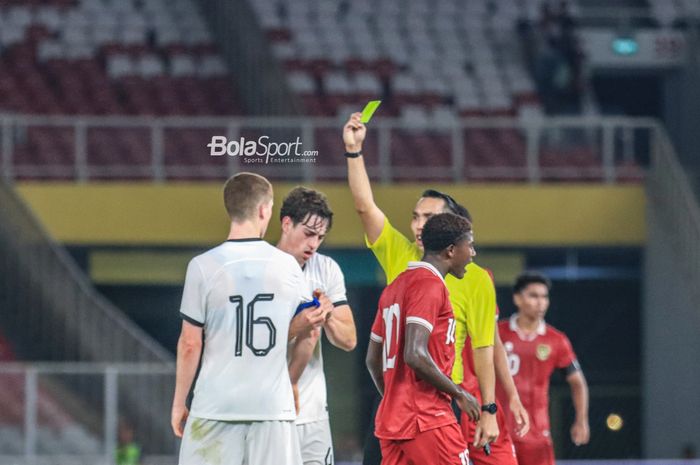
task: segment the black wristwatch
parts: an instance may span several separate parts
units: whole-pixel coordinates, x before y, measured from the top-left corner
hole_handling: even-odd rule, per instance
[[[345,152],[344,156],[347,158],[356,158],[362,155],[362,152],[360,151],[356,152]]]
[[[492,414],[496,414],[498,409],[496,403],[492,403],[484,405],[481,406],[481,410],[482,412],[486,412]]]

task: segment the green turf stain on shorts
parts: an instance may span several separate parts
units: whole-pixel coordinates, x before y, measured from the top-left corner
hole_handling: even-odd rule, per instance
[[[213,429],[215,425],[213,422],[207,428],[207,421],[202,419],[195,419],[192,424],[190,431],[190,436],[193,440],[198,441],[203,440]]]
[[[222,461],[222,441],[217,440],[212,443],[200,448],[195,451],[195,454],[201,457],[204,462],[209,464],[216,465],[221,465]]]

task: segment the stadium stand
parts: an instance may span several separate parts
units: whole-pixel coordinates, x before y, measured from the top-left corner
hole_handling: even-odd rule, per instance
[[[0,111],[22,114],[58,115],[235,115],[241,112],[230,74],[218,53],[206,25],[192,2],[188,0],[172,2],[154,1],[147,2],[88,0],[76,1],[0,1]],[[19,139],[14,155],[17,164],[57,165],[56,174],[61,177],[61,167],[68,164],[76,151],[71,128],[31,127]],[[89,162],[98,166],[121,164],[139,165],[151,142],[147,131],[124,128],[112,128],[88,134]],[[186,156],[193,149],[190,134],[183,133],[172,136],[174,160]]]
[[[536,121],[542,114],[540,100],[522,55],[517,26],[522,21],[537,22],[539,1],[475,1],[462,5],[455,0],[410,0],[403,9],[393,2],[328,2],[260,0],[250,3],[292,90],[303,103],[308,116],[345,116],[371,99],[382,98],[384,102],[379,117],[393,117],[406,128],[391,131],[388,164],[401,168],[393,180],[527,180],[527,136],[521,128],[467,127],[456,141],[450,129],[460,117],[518,116],[521,121]],[[162,174],[154,174],[153,116],[194,116],[239,115],[244,112],[231,75],[218,51],[207,25],[192,0],[163,1],[69,0],[4,0],[0,4],[0,109],[10,114],[123,116],[144,117],[128,124],[103,124],[85,130],[84,163],[89,166],[91,179],[218,179],[226,173],[227,159],[202,156],[212,135],[228,134],[228,127],[203,124],[166,128],[162,137]],[[20,179],[74,179],[80,151],[78,123],[23,126],[16,127],[11,158]],[[600,148],[575,149],[573,154],[559,147],[553,153],[541,153],[542,180],[601,180],[602,170]],[[314,148],[320,152],[315,177],[330,180],[340,178],[342,159],[326,155],[338,152],[338,129],[314,128]],[[642,174],[632,162],[618,178],[638,180]],[[376,154],[380,147],[377,139],[368,142],[367,150]],[[456,150],[464,153],[462,167],[455,166]],[[254,132],[241,128],[242,137]]]
[[[302,98],[309,114],[333,116],[340,110],[345,114],[344,104],[353,104],[381,94],[389,96],[385,114],[417,119],[416,104],[428,111],[445,103],[450,104],[462,115],[512,115],[524,104],[537,102],[534,85],[521,61],[515,25],[520,18],[536,14],[537,3],[510,0],[498,2],[476,1],[463,4],[452,0],[433,2],[414,0],[402,5],[392,2],[320,2],[303,1],[291,3],[263,0],[252,4],[278,58],[289,71],[288,83]]]

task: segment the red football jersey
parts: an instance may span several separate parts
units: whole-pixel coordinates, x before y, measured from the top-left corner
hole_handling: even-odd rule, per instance
[[[523,404],[530,416],[531,422],[530,432],[524,438],[513,438],[519,441],[538,440],[550,437],[549,408],[549,389],[550,377],[555,369],[579,369],[578,363],[570,342],[564,334],[548,324],[542,322],[534,334],[526,335],[518,329],[516,322],[517,313],[508,320],[500,321],[498,325],[499,332],[508,356],[509,367]]]
[[[371,339],[383,344],[383,364],[384,394],[375,419],[375,434],[378,438],[396,440],[414,438],[418,433],[457,422],[451,407],[451,398],[428,383],[418,378],[416,374],[404,361],[405,328],[408,323],[422,325],[431,331],[427,349],[439,370],[449,378],[455,358],[454,345],[455,322],[448,291],[440,274],[432,265],[424,262],[410,262],[407,270],[398,276],[383,292],[379,301],[378,311],[372,328]]]

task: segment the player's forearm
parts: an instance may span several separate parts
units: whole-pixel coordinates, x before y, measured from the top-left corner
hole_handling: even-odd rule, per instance
[[[201,343],[190,342],[186,341],[181,337],[178,342],[176,368],[176,386],[173,400],[173,404],[183,406],[185,403],[196,374],[201,355]]]
[[[361,215],[368,213],[371,209],[376,208],[371,187],[371,185],[365,165],[363,156],[353,158],[347,158],[348,176],[348,181],[353,198],[356,211]],[[346,145],[346,150],[350,150]]]
[[[577,422],[588,422],[588,414],[589,396],[587,383],[581,371],[577,371],[566,378],[570,385],[575,412]]]
[[[366,366],[375,385],[379,393],[383,396],[384,392],[384,385],[382,365],[382,353],[383,348],[382,344],[377,343],[373,341],[370,341],[367,352],[366,361]]]
[[[493,346],[487,346],[478,348],[473,350],[474,366],[481,394],[482,404],[487,404],[495,402],[495,379],[494,356]]]
[[[437,389],[453,397],[461,394],[459,387],[447,376],[439,370],[431,356],[427,351],[406,351],[404,354],[406,364],[415,371],[419,378],[427,382]]]
[[[494,363],[497,380],[502,386],[508,399],[519,398],[519,395],[509,368],[507,358],[506,352],[497,330],[496,331],[494,353]]]
[[[324,329],[329,340],[334,346],[346,351],[352,351],[356,346],[357,340],[355,324],[351,309],[348,305],[342,305],[337,307],[330,313],[325,325]]]
[[[291,384],[297,384],[307,365],[313,355],[314,348],[318,342],[320,334],[320,330],[315,330],[299,338],[291,344],[288,366]]]

